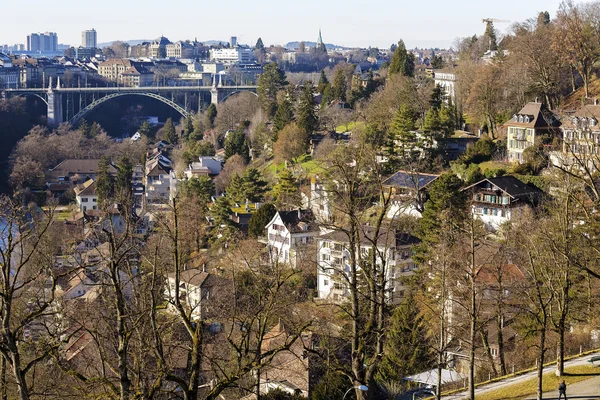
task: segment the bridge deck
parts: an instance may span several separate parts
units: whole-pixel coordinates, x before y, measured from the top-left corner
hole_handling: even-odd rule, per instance
[[[243,86],[163,86],[133,87],[87,87],[65,88],[54,88],[51,90],[55,93],[105,93],[128,92],[180,92],[203,91],[209,91],[213,89],[222,90],[256,90],[258,86],[250,86],[247,85]],[[47,93],[49,88],[24,88],[22,89],[4,89],[3,91],[7,93]]]

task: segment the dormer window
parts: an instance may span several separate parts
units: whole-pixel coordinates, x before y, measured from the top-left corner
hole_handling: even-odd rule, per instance
[[[518,117],[515,113],[513,116],[513,120],[514,122],[518,122]]]
[[[589,125],[592,126],[596,126],[597,122],[598,121],[594,118],[590,118],[589,121]]]
[[[518,122],[523,122],[523,117],[524,116],[520,115],[518,117]]]
[[[529,117],[530,116],[524,116],[524,121],[525,123],[529,123],[530,122]]]
[[[579,121],[577,117],[573,117],[572,120],[572,124],[575,126],[577,126]]]

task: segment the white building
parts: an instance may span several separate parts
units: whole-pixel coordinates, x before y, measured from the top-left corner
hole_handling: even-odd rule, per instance
[[[75,187],[76,203],[79,210],[85,212],[89,210],[98,210],[98,197],[95,190],[95,181],[90,179],[82,184]]]
[[[179,291],[179,298],[185,309],[193,319],[205,319],[209,313],[209,299],[215,295],[224,280],[219,278],[203,269],[192,268],[180,272]],[[167,309],[171,311],[175,311],[176,286],[175,273],[168,273],[167,278],[164,295],[168,303]]]
[[[210,59],[215,62],[220,63],[230,64],[237,63],[250,63],[253,58],[253,53],[252,49],[249,49],[237,47],[238,48],[218,49],[210,49]]]
[[[168,203],[171,183],[170,177],[170,173],[172,169],[172,162],[159,152],[152,155],[147,161],[145,167],[144,181],[145,189],[145,197],[146,203],[153,203],[164,204]]]
[[[300,261],[302,256],[310,256],[310,246],[313,242],[313,237],[318,235],[319,231],[313,223],[313,216],[309,210],[298,210],[289,211],[278,211],[266,226],[268,250],[273,260],[294,266]]]
[[[455,73],[450,71],[444,70],[434,70],[433,75],[435,84],[441,86],[445,89],[445,93],[452,101],[454,104],[456,99],[455,94],[455,87],[456,77]]]
[[[393,174],[383,182],[383,186],[390,194],[392,198],[390,207],[387,214],[387,218],[392,219],[400,217],[402,215],[407,215],[420,218],[424,209],[424,204],[427,199],[426,192],[429,186],[440,175],[415,172],[409,172],[400,170]]]
[[[511,221],[518,221],[519,217],[525,212],[538,204],[542,194],[540,190],[535,187],[526,184],[512,176],[501,176],[503,177],[490,178],[484,179],[462,190],[472,194],[471,203],[472,214],[483,221],[488,228],[494,230],[499,228],[504,224]]]
[[[418,243],[418,239],[414,236],[402,233],[398,233],[393,230],[383,229],[376,241],[373,236],[375,231],[372,227],[362,226],[361,230],[358,259],[366,259],[373,254],[373,242],[377,243],[376,261],[379,266],[386,265],[387,297],[391,303],[399,303],[404,296],[407,288],[404,282],[405,278],[413,274],[417,267],[412,258],[412,245]],[[349,299],[348,283],[350,278],[350,254],[348,237],[344,232],[338,231],[324,233],[317,238],[317,285],[319,298],[339,302]]]
[[[94,28],[90,30],[86,30],[82,32],[82,42],[81,46],[84,48],[97,48],[97,33]]]

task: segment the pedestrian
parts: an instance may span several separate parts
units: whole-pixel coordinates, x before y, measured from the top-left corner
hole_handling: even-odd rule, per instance
[[[558,398],[559,400],[564,397],[565,400],[567,400],[566,391],[567,386],[566,385],[565,381],[563,380],[559,385],[558,389],[559,393],[559,397]]]

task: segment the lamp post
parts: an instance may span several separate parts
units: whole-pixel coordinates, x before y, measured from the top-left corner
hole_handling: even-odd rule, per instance
[[[368,387],[364,385],[358,385],[360,386],[355,386],[348,389],[344,395],[342,400],[344,400],[346,396],[351,390],[356,389],[360,389],[362,391],[368,391]]]

